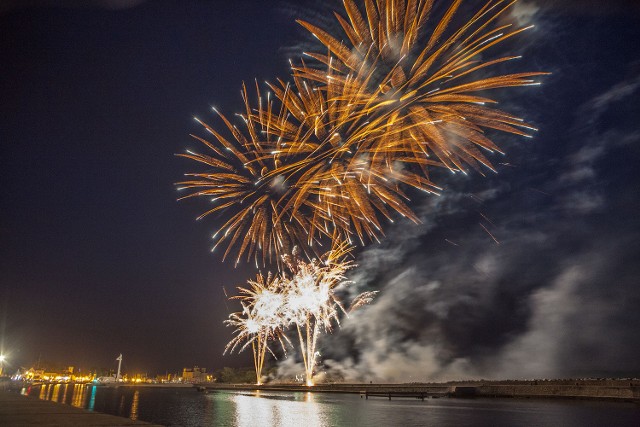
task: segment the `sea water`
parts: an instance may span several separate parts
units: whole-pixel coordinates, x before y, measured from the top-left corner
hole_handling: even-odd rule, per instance
[[[557,426],[572,427],[595,426],[640,426],[640,405],[632,403],[583,400],[458,398],[420,399],[401,398],[390,400],[378,397],[363,398],[356,394],[300,392],[247,391],[218,391],[200,392],[192,388],[112,387],[72,384],[58,384],[24,388],[23,393],[32,397],[67,404],[86,409],[164,425],[189,427],[214,426],[242,427],[247,426],[304,427],[353,426],[493,426]]]

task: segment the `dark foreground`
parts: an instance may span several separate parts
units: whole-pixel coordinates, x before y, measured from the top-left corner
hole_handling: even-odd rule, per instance
[[[0,426],[24,426],[28,425],[41,426],[135,426],[140,425],[155,426],[146,422],[136,421],[121,417],[93,412],[87,410],[43,400],[28,398],[17,393],[0,390]]]

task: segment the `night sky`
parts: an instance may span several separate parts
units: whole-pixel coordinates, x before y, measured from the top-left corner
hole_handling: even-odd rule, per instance
[[[11,369],[42,361],[85,368],[114,366],[117,355],[123,352],[126,370],[154,373],[196,365],[212,368],[251,365],[249,354],[221,356],[231,331],[221,323],[235,306],[225,300],[223,286],[230,292],[254,273],[252,266],[235,268],[209,251],[216,220],[194,220],[207,206],[204,201],[180,201],[174,184],[195,166],[173,154],[201,147],[188,134],[206,135],[192,117],[216,124],[211,105],[231,115],[241,109],[240,83],[288,78],[288,59],[315,42],[294,20],[299,17],[333,27],[331,2],[239,1],[42,1],[4,2],[0,9],[0,201],[0,339]],[[542,86],[496,92],[502,108],[514,112],[541,129],[532,140],[499,135],[494,139],[507,155],[491,157],[498,175],[438,176],[444,195],[417,198],[413,204],[424,223],[397,222],[382,243],[359,248],[354,290],[381,290],[376,302],[343,322],[343,328],[325,339],[322,351],[328,372],[352,379],[410,380],[494,377],[638,376],[640,372],[640,204],[638,200],[640,148],[640,8],[632,1],[520,1],[512,15],[521,25],[536,24],[535,28],[508,45],[513,53],[525,56],[517,71],[550,71]],[[281,365],[282,374],[296,371],[292,358]]]

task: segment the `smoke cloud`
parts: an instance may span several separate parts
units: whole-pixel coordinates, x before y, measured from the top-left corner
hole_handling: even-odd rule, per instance
[[[383,243],[370,245],[361,252],[351,278],[357,283],[351,291],[380,290],[375,301],[343,321],[340,329],[321,338],[322,373],[328,380],[375,381],[422,381],[473,378],[542,378],[592,376],[626,376],[638,371],[640,312],[636,309],[640,301],[638,255],[639,222],[628,194],[629,183],[624,175],[611,174],[610,164],[617,162],[623,168],[640,140],[640,133],[620,123],[631,123],[635,107],[628,101],[639,93],[637,76],[618,83],[578,108],[575,123],[566,133],[566,155],[559,159],[515,159],[521,164],[537,160],[540,164],[529,170],[509,169],[494,178],[469,177],[458,181],[441,196],[427,198],[419,208],[422,224],[403,223],[391,226]],[[285,376],[299,369],[291,359],[279,371]],[[620,120],[612,123],[609,116],[613,111]]]
[[[530,143],[519,141],[504,160],[492,158],[499,170],[499,175],[433,177],[448,186],[440,197],[415,197],[421,224],[415,225],[407,221],[387,226],[385,240],[363,247],[351,276],[353,293],[380,290],[374,302],[349,315],[333,333],[320,337],[321,375],[327,380],[403,382],[478,379],[636,376],[640,366],[637,355],[640,350],[640,319],[639,254],[640,227],[639,204],[630,188],[640,188],[636,167],[640,134],[635,125],[639,112],[640,76],[637,63],[627,62],[628,73],[573,107],[573,121],[553,124],[549,115],[540,135]],[[579,13],[567,2],[520,1],[510,14],[521,25],[536,24],[536,43],[522,43],[519,54],[535,52],[534,57],[544,50],[540,37],[551,38],[562,26],[554,12]],[[569,71],[533,67],[553,72],[545,100],[521,113],[523,104],[506,102],[503,108],[525,118],[557,107],[554,102],[571,105],[564,90]],[[279,366],[279,375],[291,377],[302,370],[293,357]],[[562,48],[588,51],[599,47],[570,45]],[[609,13],[620,10],[625,2],[619,1]],[[551,53],[560,49],[547,40]],[[579,14],[596,13],[590,9]]]

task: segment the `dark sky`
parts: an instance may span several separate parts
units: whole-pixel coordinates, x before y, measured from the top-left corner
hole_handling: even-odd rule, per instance
[[[196,145],[189,133],[204,135],[192,116],[212,121],[210,105],[230,114],[240,109],[240,82],[287,77],[287,57],[312,41],[293,20],[298,17],[330,22],[314,14],[319,10],[329,17],[321,2],[205,1],[53,1],[8,2],[0,8],[0,192],[0,304],[2,343],[13,367],[30,365],[38,359],[83,367],[110,366],[121,351],[128,370],[159,372],[195,365],[210,367],[250,365],[248,355],[221,356],[231,332],[221,325],[228,313],[221,286],[231,290],[253,272],[246,266],[235,269],[209,252],[214,221],[193,221],[206,205],[178,201],[174,183],[194,165],[173,155]],[[502,105],[541,128],[532,141],[498,136],[507,157],[491,159],[500,167],[497,176],[446,177],[444,196],[416,201],[424,225],[402,223],[390,231],[385,242],[362,249],[354,275],[360,288],[381,290],[378,301],[345,323],[323,351],[329,367],[347,376],[376,376],[382,379],[407,379],[419,371],[422,379],[462,376],[506,376],[631,375],[640,373],[640,319],[639,180],[640,54],[640,13],[632,2],[619,1],[604,10],[590,2],[521,2],[513,14],[522,24],[535,23],[537,27],[510,46],[525,57],[524,68],[552,72],[541,87],[506,91],[499,96]],[[490,230],[501,244],[496,244],[480,225]]]

